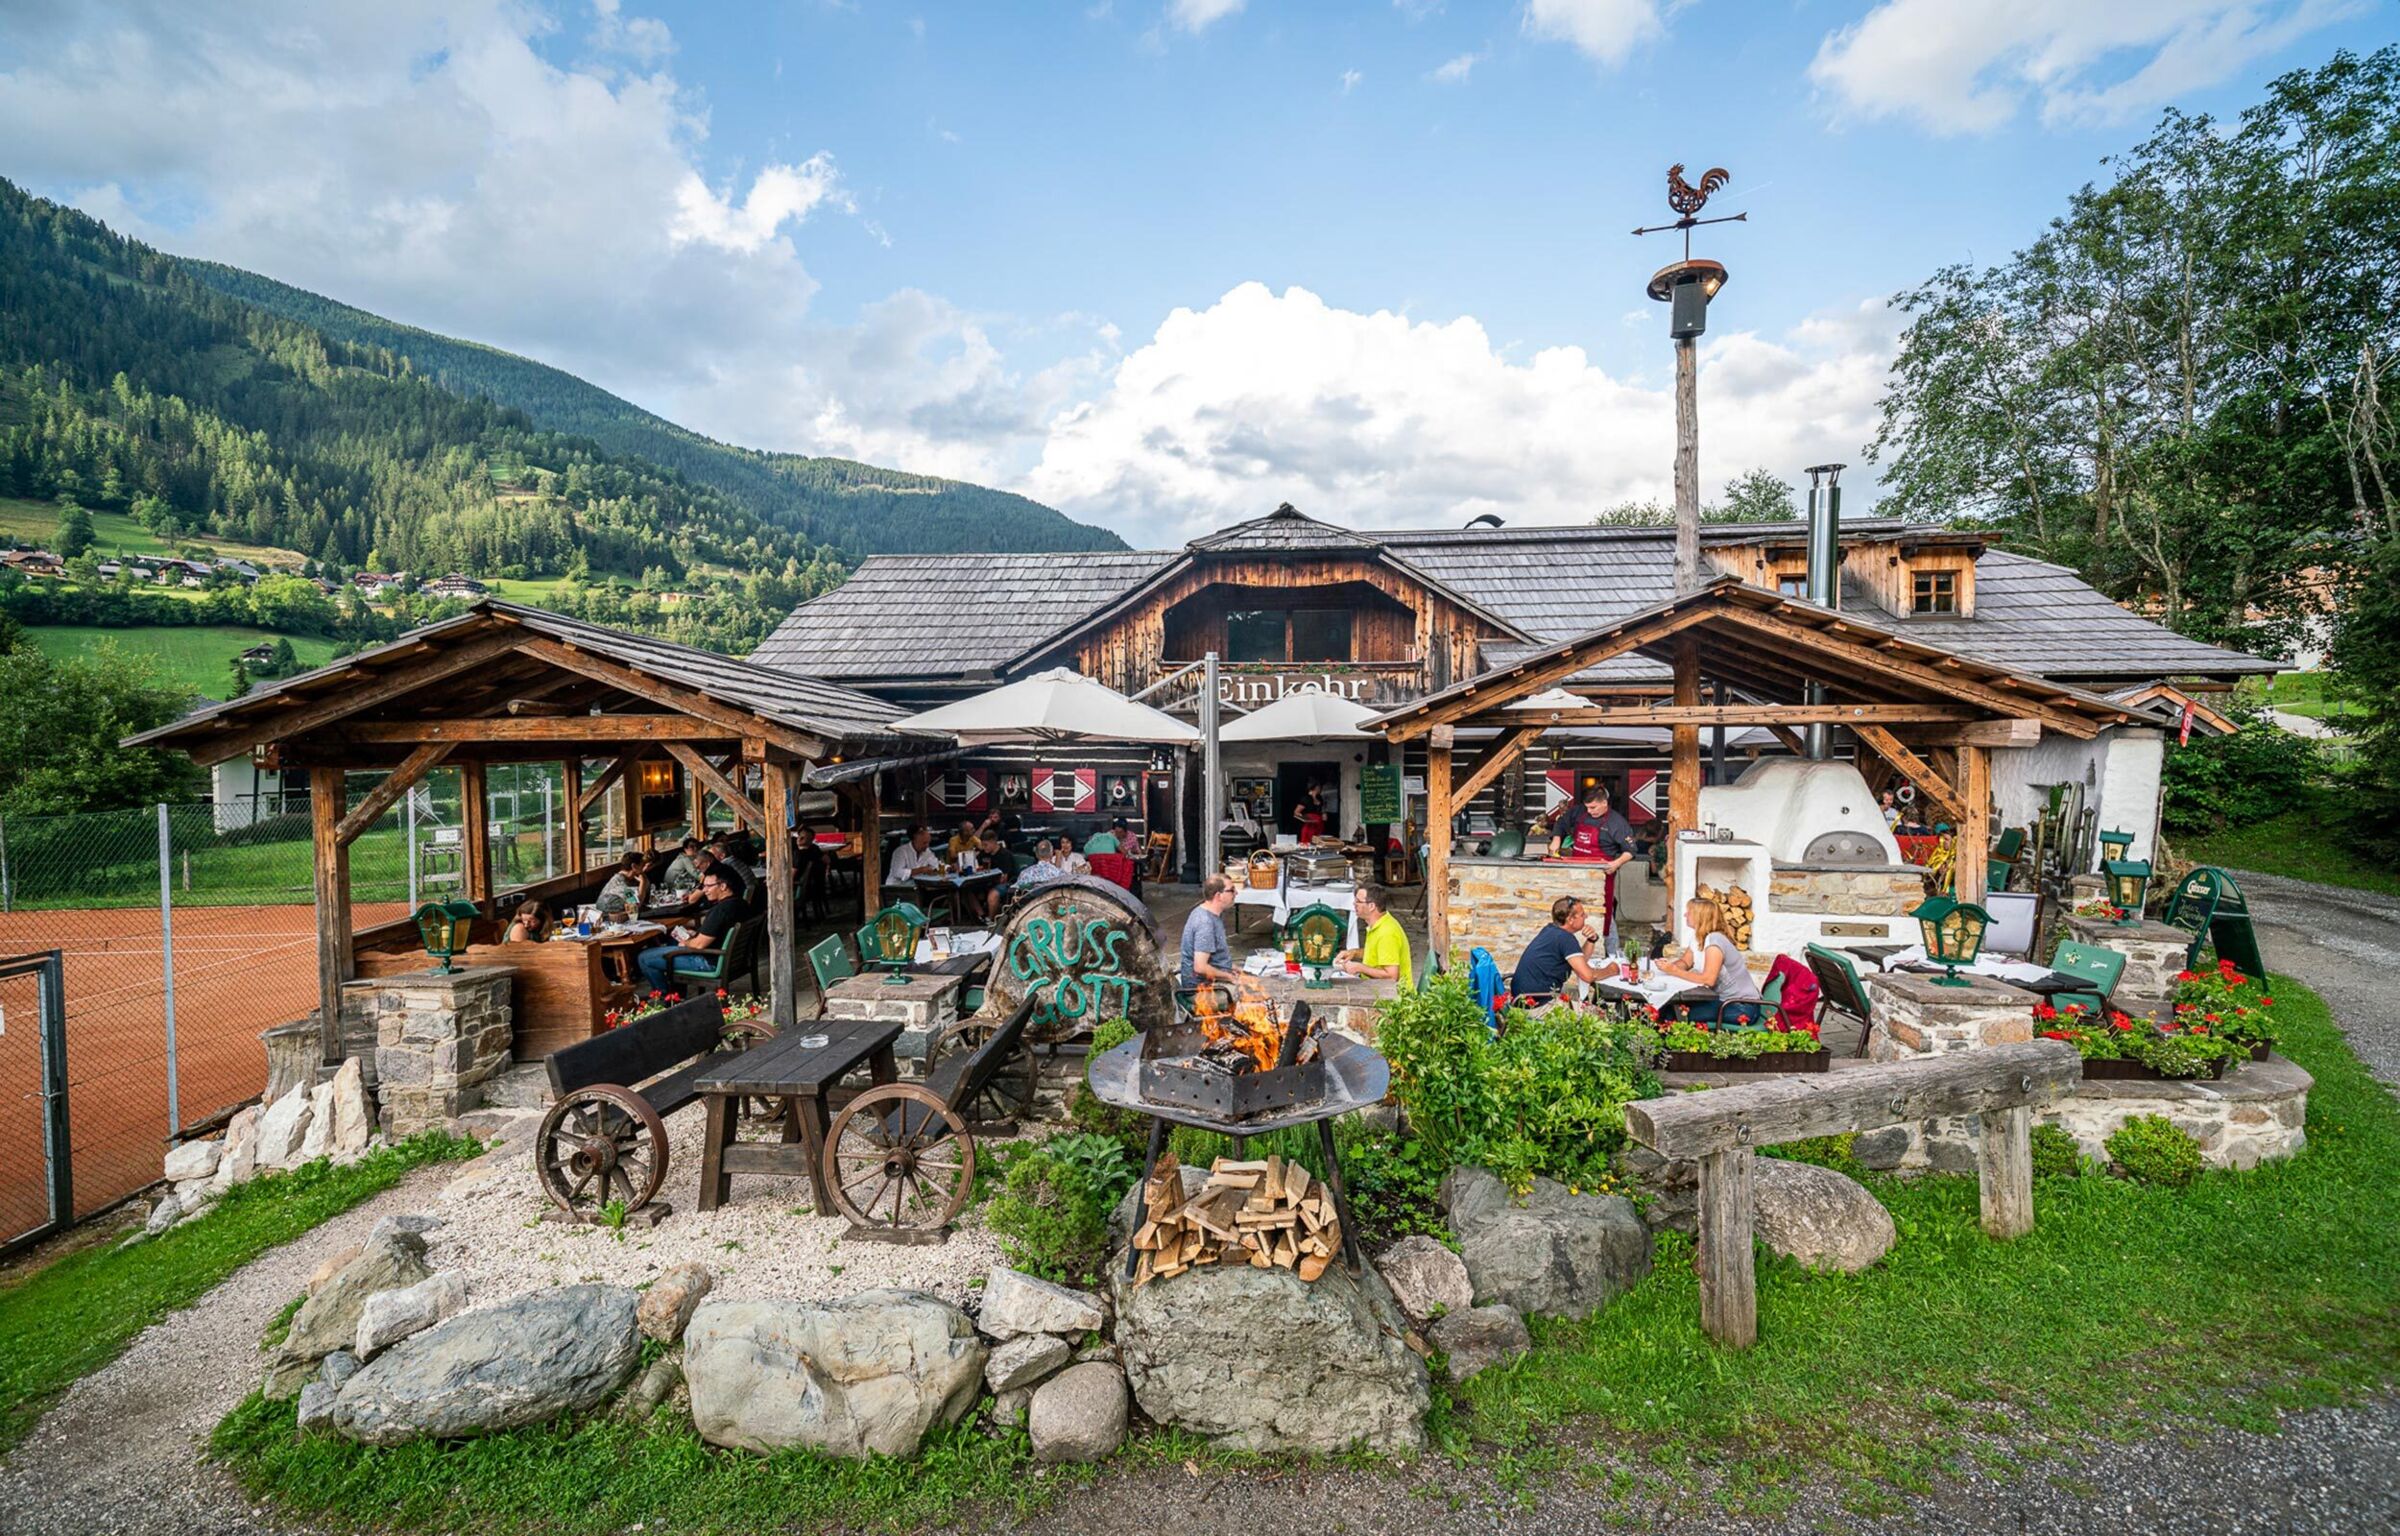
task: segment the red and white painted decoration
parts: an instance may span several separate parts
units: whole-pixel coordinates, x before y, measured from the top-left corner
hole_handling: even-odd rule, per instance
[[[1056,812],[1091,813],[1098,809],[1097,770],[1091,768],[1069,769],[1037,769],[1033,776],[1032,797],[1035,810]]]
[[[933,781],[928,787],[928,803],[935,808],[965,814],[981,814],[988,808],[989,776],[985,769],[959,769]]]

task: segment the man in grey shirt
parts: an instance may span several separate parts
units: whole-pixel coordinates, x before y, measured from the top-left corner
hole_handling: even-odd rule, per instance
[[[1207,982],[1233,983],[1237,977],[1225,924],[1225,916],[1235,904],[1235,890],[1222,874],[1207,875],[1201,886],[1201,898],[1187,918],[1181,935],[1179,985],[1188,988]]]

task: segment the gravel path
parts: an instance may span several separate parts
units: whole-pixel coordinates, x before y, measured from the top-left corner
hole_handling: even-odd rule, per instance
[[[2400,897],[2316,884],[2238,869],[2235,876],[2252,909],[2264,956],[2272,969],[2295,975],[2325,997],[2352,1047],[2379,1080],[2400,1088],[2400,1001],[2392,992],[2391,979],[2400,973]]]

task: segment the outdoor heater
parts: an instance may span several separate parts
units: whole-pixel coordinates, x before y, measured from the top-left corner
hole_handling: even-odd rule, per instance
[[[1990,917],[1983,907],[1959,902],[1947,895],[1936,895],[1912,910],[1909,915],[1919,922],[1923,946],[1930,961],[1945,966],[1947,975],[1935,981],[1935,985],[1964,988],[1972,983],[1958,975],[1958,967],[1972,963],[1979,954]]]
[[[2125,914],[2116,920],[2118,926],[2129,926],[2142,921],[2146,898],[2146,888],[2153,872],[2150,862],[2118,858],[2105,861],[2104,870],[2108,885],[2111,903]]]
[[[442,902],[427,902],[417,909],[414,919],[427,953],[437,961],[437,972],[447,974],[453,970],[451,959],[468,947],[472,921],[482,914],[476,903],[461,898]]]

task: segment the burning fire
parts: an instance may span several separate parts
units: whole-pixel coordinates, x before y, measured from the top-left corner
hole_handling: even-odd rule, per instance
[[[1267,1070],[1275,1067],[1283,1039],[1283,1026],[1263,985],[1256,977],[1244,976],[1238,983],[1237,994],[1229,1010],[1221,1005],[1215,986],[1202,986],[1194,996],[1195,1019],[1208,1045],[1229,1047],[1248,1059],[1251,1070]]]

